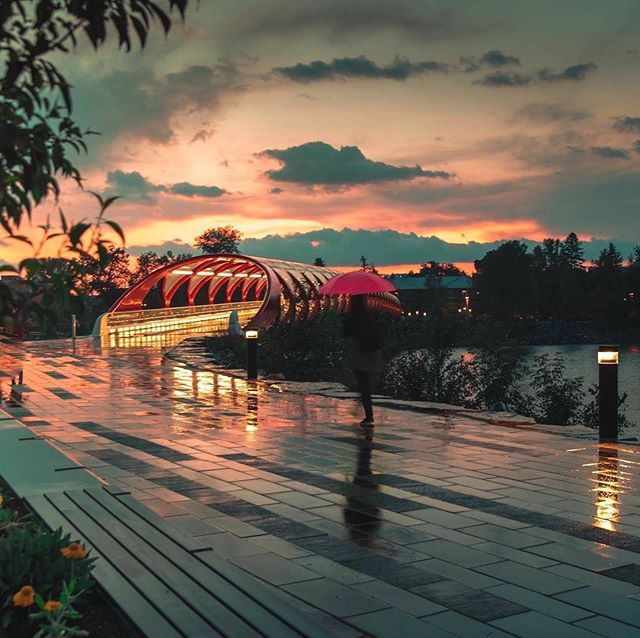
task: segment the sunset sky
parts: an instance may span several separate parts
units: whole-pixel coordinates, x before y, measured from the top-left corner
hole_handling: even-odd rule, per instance
[[[321,255],[330,264],[356,264],[362,253],[377,264],[409,264],[431,259],[468,262],[483,255],[494,241],[523,238],[534,241],[575,231],[582,239],[615,240],[626,255],[640,240],[640,53],[638,39],[640,4],[637,0],[457,0],[434,2],[426,0],[201,0],[165,40],[157,30],[144,52],[124,53],[108,47],[96,53],[87,45],[57,60],[73,86],[76,119],[103,135],[89,138],[89,154],[79,160],[87,189],[126,196],[112,208],[111,217],[123,225],[133,254],[149,247],[186,251],[195,236],[212,225],[233,224],[245,234],[242,252],[307,261]],[[76,220],[96,211],[90,196],[67,183],[60,205]],[[3,260],[13,261],[23,254],[5,243],[0,249]],[[604,244],[596,240],[586,251],[592,257]]]

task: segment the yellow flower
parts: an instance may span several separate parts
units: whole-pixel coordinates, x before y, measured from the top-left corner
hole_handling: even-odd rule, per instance
[[[72,542],[65,548],[61,548],[60,553],[66,558],[71,559],[75,558],[82,559],[87,556],[87,552],[82,544],[78,542]]]
[[[21,607],[29,607],[34,603],[35,599],[35,592],[32,586],[28,585],[25,585],[14,595],[12,599],[14,606]]]
[[[4,503],[4,499],[3,495],[0,495],[0,507],[2,507]]]
[[[61,606],[61,602],[59,601],[53,600],[49,600],[45,603],[44,608],[44,610],[51,613],[57,611]]]

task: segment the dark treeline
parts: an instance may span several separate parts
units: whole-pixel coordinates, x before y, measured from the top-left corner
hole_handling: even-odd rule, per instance
[[[519,318],[546,320],[590,320],[623,323],[640,315],[640,246],[636,247],[631,255],[624,257],[612,242],[603,250],[595,261],[590,263],[585,261],[582,243],[572,232],[564,240],[548,238],[530,252],[525,244],[519,241],[508,241],[475,262],[474,287],[474,312],[504,320]]]

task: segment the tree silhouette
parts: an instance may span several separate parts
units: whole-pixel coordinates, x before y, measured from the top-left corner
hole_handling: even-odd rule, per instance
[[[474,261],[476,272],[474,280],[479,296],[480,306],[482,310],[497,317],[508,318],[529,312],[532,308],[532,256],[528,253],[526,244],[518,241],[509,241],[490,251],[480,260]]]
[[[226,253],[235,254],[239,253],[239,244],[242,239],[242,233],[237,229],[229,225],[211,228],[195,238],[195,245],[205,253],[214,254]]]
[[[183,16],[189,0],[168,0],[169,14],[152,0],[40,0],[36,3],[24,0],[13,0],[0,2],[0,48],[2,59],[2,69],[0,77],[0,225],[11,235],[15,234],[25,212],[30,218],[32,209],[50,193],[59,194],[58,176],[71,177],[81,184],[81,175],[70,159],[69,151],[86,150],[85,135],[74,121],[70,85],[52,60],[51,54],[65,53],[76,46],[80,35],[84,35],[96,50],[104,44],[112,28],[120,46],[130,50],[134,38],[144,47],[153,21],[158,20],[166,34],[171,28],[170,12],[175,9]]]
[[[560,255],[563,261],[567,263],[572,269],[582,269],[584,262],[584,252],[582,243],[574,232],[570,232],[562,244],[560,250]]]

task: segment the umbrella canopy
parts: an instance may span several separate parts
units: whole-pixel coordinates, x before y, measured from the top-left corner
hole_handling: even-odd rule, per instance
[[[338,275],[323,284],[319,290],[321,294],[330,295],[349,294],[353,295],[362,294],[371,294],[397,291],[396,287],[387,280],[376,274],[364,271],[353,271]]]

